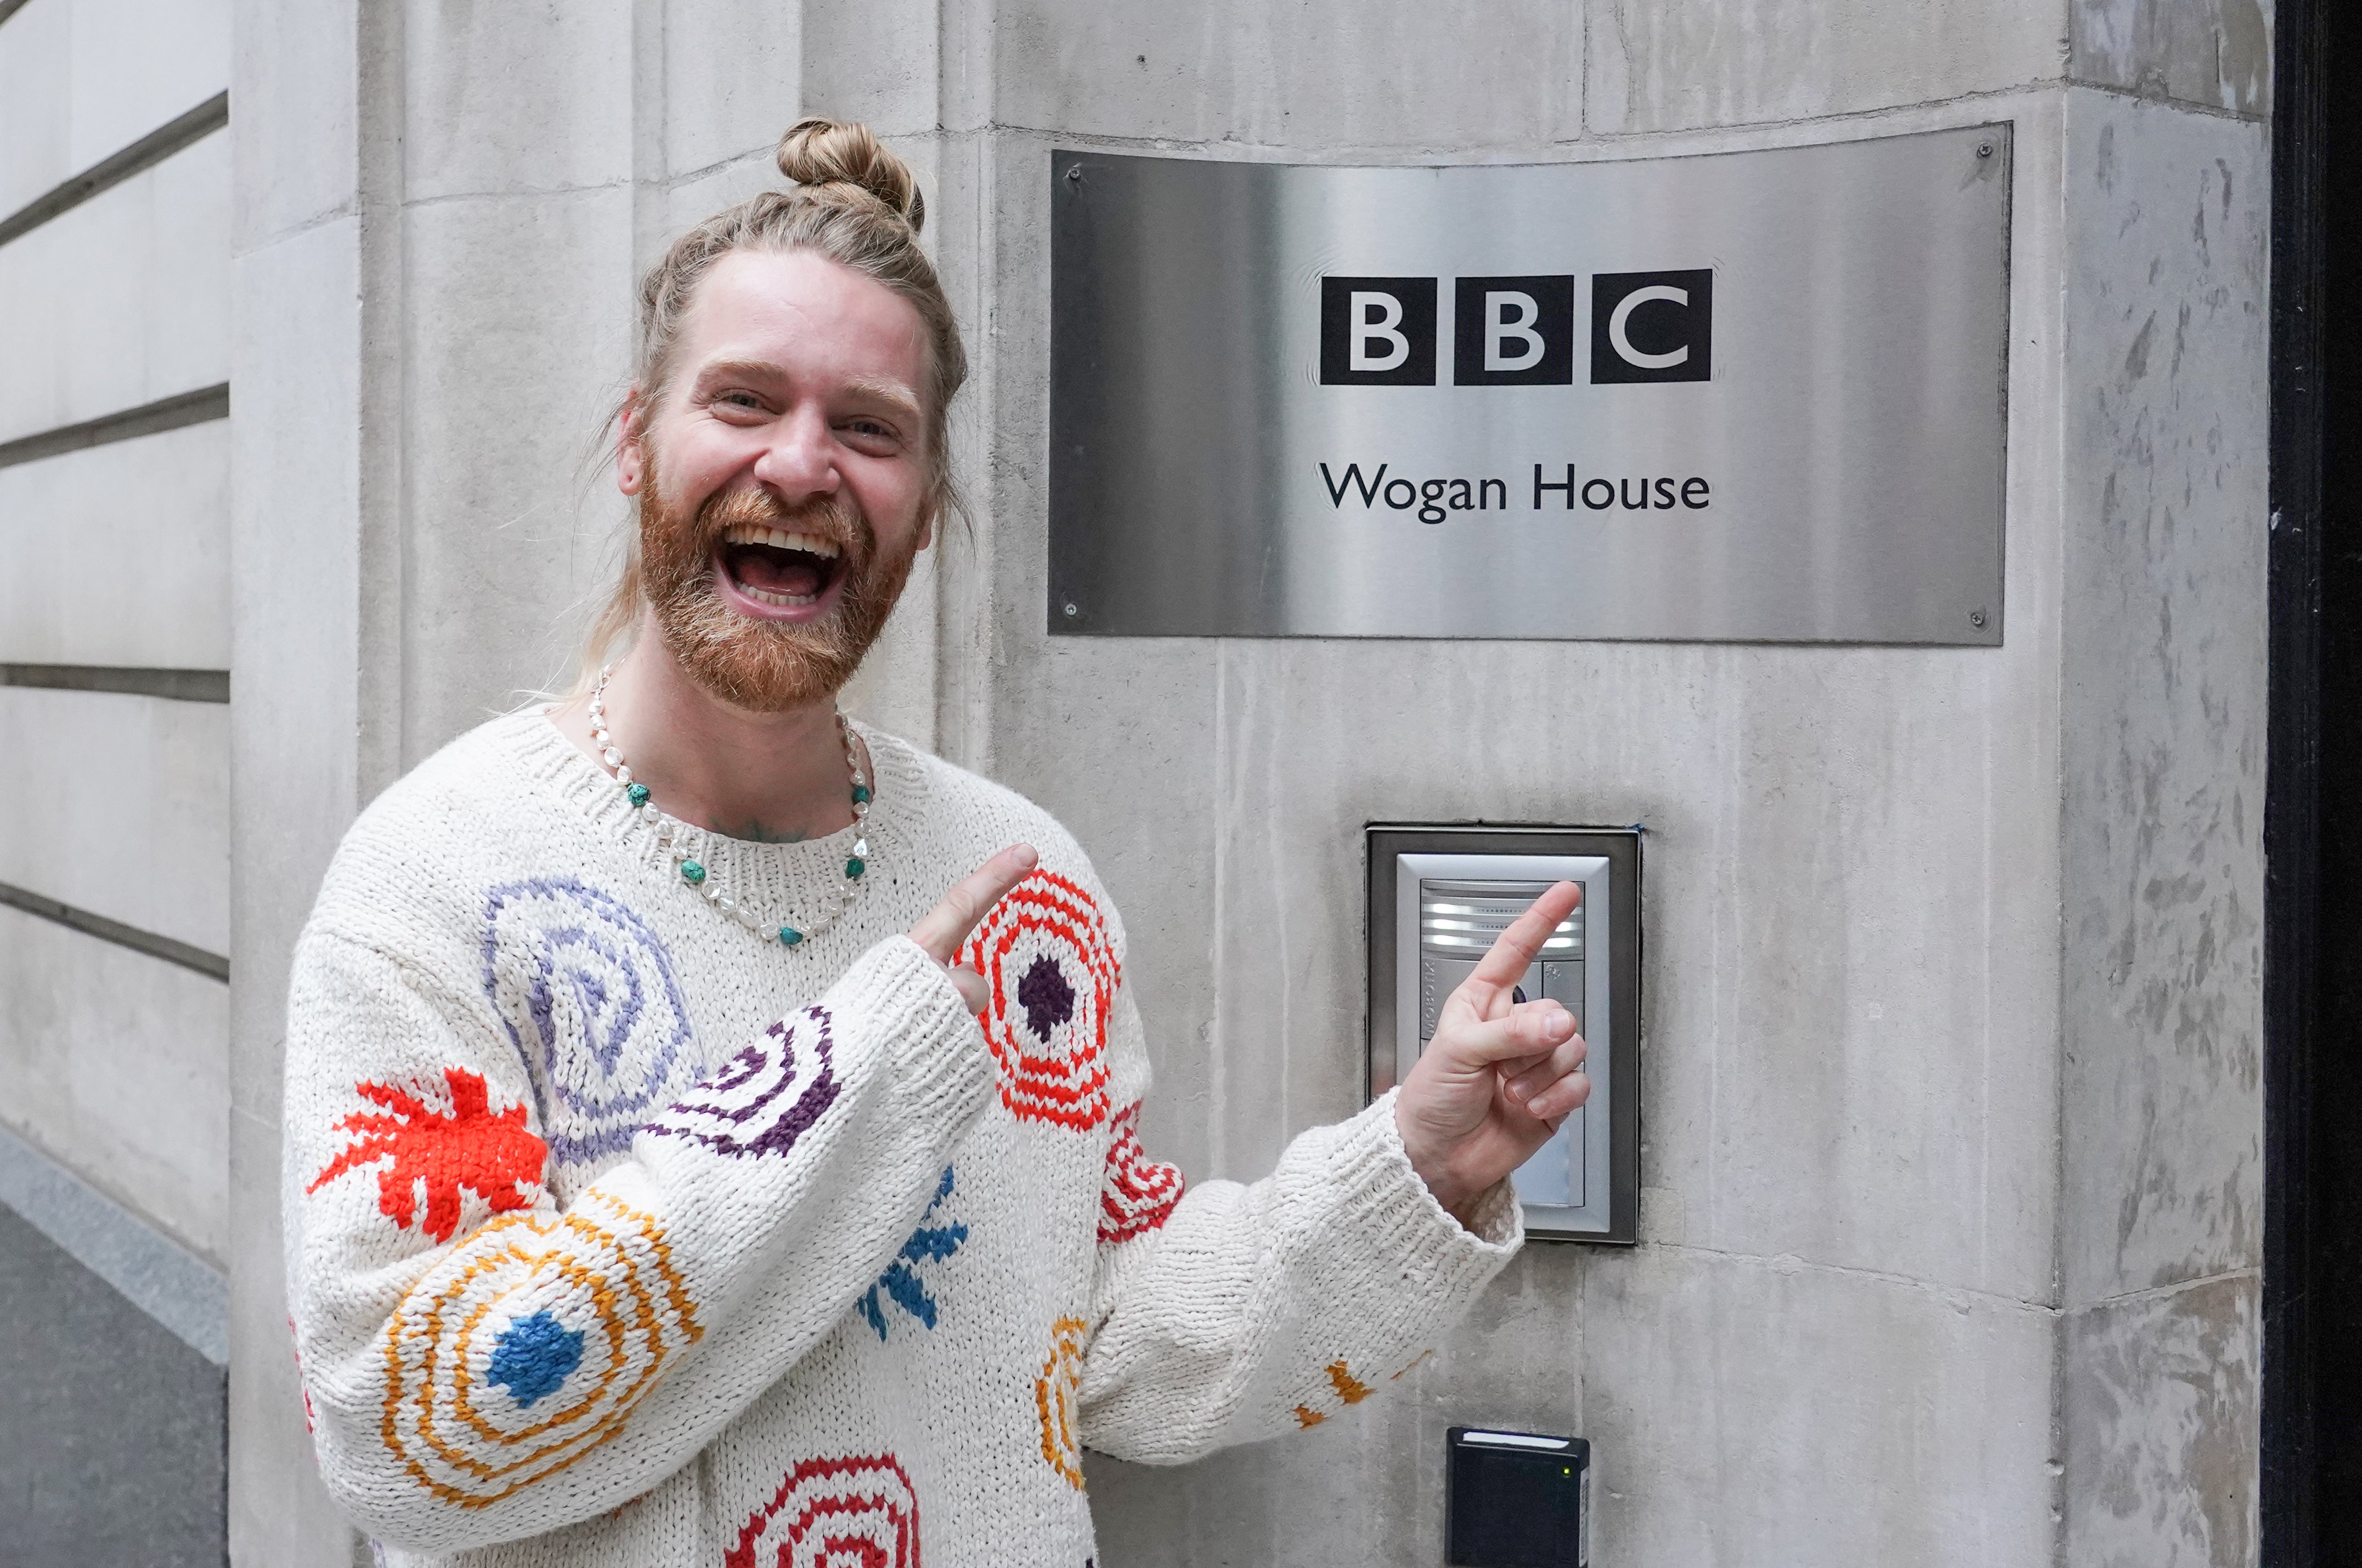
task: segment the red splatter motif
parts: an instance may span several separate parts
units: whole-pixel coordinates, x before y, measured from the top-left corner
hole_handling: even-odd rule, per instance
[[[1113,1137],[1106,1157],[1098,1238],[1101,1243],[1121,1242],[1161,1228],[1183,1196],[1187,1181],[1177,1166],[1148,1159],[1136,1133],[1142,1105],[1137,1101],[1115,1116]]]
[[[477,1192],[495,1213],[529,1208],[538,1194],[546,1154],[545,1143],[525,1129],[525,1108],[521,1104],[493,1114],[484,1077],[462,1068],[445,1069],[451,1098],[451,1111],[443,1113],[407,1091],[388,1085],[362,1082],[356,1087],[360,1097],[392,1114],[352,1113],[337,1125],[356,1139],[305,1187],[308,1195],[342,1174],[387,1159],[392,1165],[378,1173],[381,1211],[406,1230],[416,1216],[416,1188],[423,1182],[426,1198],[421,1230],[438,1242],[449,1241],[459,1224],[462,1187]]]
[[[962,952],[961,962],[986,976],[991,995],[980,1021],[999,1067],[999,1096],[1013,1116],[1086,1132],[1101,1125],[1109,1112],[1107,1037],[1120,975],[1108,924],[1091,897],[1076,882],[1048,870],[1037,870],[995,905]]]
[[[921,1568],[918,1509],[909,1476],[893,1454],[801,1461],[786,1476],[774,1498],[750,1517],[724,1560],[725,1568]]]

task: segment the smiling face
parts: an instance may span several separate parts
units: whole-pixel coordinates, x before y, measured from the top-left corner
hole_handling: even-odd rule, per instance
[[[883,626],[931,530],[928,423],[921,402],[930,371],[927,330],[912,305],[876,281],[811,252],[736,249],[719,259],[698,285],[659,383],[628,418],[618,454],[618,484],[639,501],[643,584],[658,635],[686,671],[712,694],[743,708],[769,712],[827,698],[843,686]]]

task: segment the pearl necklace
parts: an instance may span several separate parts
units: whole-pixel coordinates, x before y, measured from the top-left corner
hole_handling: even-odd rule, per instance
[[[833,907],[816,921],[801,926],[772,919],[724,890],[707,867],[690,856],[681,840],[692,827],[660,811],[652,801],[648,787],[634,780],[630,768],[607,731],[602,701],[613,665],[602,668],[590,697],[587,714],[600,759],[621,787],[636,815],[655,828],[660,844],[668,849],[684,884],[752,932],[792,949],[829,930],[847,911],[865,871],[869,852],[865,834],[857,834]],[[851,807],[857,829],[869,812],[872,792],[863,774],[852,730],[841,712],[834,715],[845,752],[851,780]]]

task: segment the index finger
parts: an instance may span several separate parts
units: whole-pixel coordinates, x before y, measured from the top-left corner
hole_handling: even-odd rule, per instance
[[[1471,976],[1469,980],[1499,988],[1512,986],[1521,979],[1540,951],[1543,944],[1582,900],[1581,885],[1562,879],[1537,898],[1525,912],[1502,932]]]
[[[910,932],[911,938],[940,963],[949,965],[970,933],[991,908],[1038,865],[1038,855],[1031,845],[1017,845],[995,854],[980,868],[950,889],[942,900]]]

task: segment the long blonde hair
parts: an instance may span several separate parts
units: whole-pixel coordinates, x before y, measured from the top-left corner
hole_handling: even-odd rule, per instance
[[[920,314],[931,344],[930,382],[925,401],[928,515],[938,520],[966,514],[951,469],[946,430],[950,404],[967,376],[967,363],[958,327],[933,263],[916,243],[926,215],[923,199],[911,168],[862,124],[808,117],[783,133],[774,157],[790,188],[762,193],[715,214],[679,237],[642,280],[637,354],[632,390],[609,418],[611,436],[635,410],[656,406],[669,386],[676,338],[698,285],[718,259],[735,249],[814,252],[869,277],[908,301]],[[621,570],[589,629],[576,677],[576,690],[586,690],[613,650],[637,623],[644,597],[636,525],[627,531]]]

